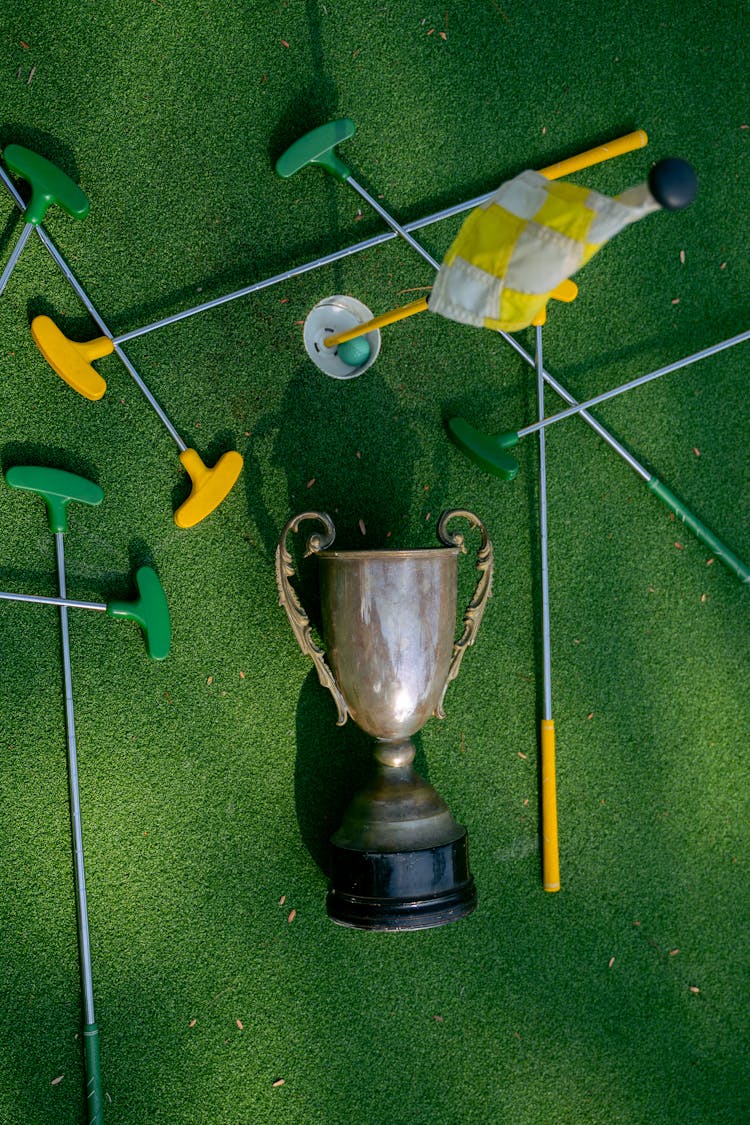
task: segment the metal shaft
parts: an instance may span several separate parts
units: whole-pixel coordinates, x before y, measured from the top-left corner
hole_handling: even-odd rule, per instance
[[[107,327],[75,276],[45,230],[40,225],[37,229],[43,243],[88,311],[103,333],[113,341],[116,352],[126,369],[177,445],[182,453],[188,448],[178,432],[133,365]]]
[[[750,329],[726,340],[697,352],[596,396],[584,402],[572,406],[554,415],[522,428],[516,431],[519,439],[541,430],[554,423],[619,395],[669,373],[676,371],[740,343],[750,339]]]
[[[543,719],[552,720],[551,660],[548,547],[546,469],[546,436],[543,429],[539,433],[539,512],[540,534],[542,613],[543,665]],[[542,326],[536,326],[536,362],[538,413],[540,420],[544,418],[544,385],[542,339]]]
[[[407,232],[418,230],[473,209],[492,198],[496,189],[492,191],[405,224],[398,230],[394,227],[387,231],[299,266],[282,272],[274,276],[164,318],[143,327],[112,337],[95,311],[79,289],[75,290],[103,332],[112,338],[116,345],[243,297],[292,279],[305,273],[337,262],[355,254],[374,248],[399,236],[401,230]],[[41,226],[37,228],[44,244],[71,284],[75,289],[75,279]],[[0,176],[20,209],[24,209],[23,201],[5,170],[0,165]],[[424,256],[427,252],[420,248],[419,252]],[[433,265],[434,259],[428,258]]]
[[[8,281],[33,228],[33,224],[26,223],[19,237],[8,261],[0,277],[0,293],[1,295]]]
[[[546,434],[542,429],[539,433],[539,504],[542,610],[542,659],[543,701],[540,731],[541,816],[542,844],[542,875],[545,892],[557,892],[560,888],[560,875],[555,756],[555,730],[552,712],[551,644],[550,633],[546,463]],[[537,324],[535,335],[535,361],[537,380],[538,417],[544,418],[544,381],[542,327]]]
[[[348,257],[371,249],[399,236],[405,237],[423,256],[427,253],[409,236],[408,232],[420,229],[471,209],[492,197],[494,191],[469,201],[449,207],[441,211],[406,224],[402,227],[395,223],[366,192],[365,197],[386,220],[392,229],[338,251],[333,252],[222,296],[209,300],[189,309],[170,315],[150,324],[119,335],[114,342],[123,343],[201,313],[221,306],[227,303],[285,282],[321,267],[333,264]],[[437,270],[437,263],[428,255],[428,259]]]
[[[592,415],[582,406],[578,403],[574,396],[554,377],[542,367],[542,373],[545,381],[557,394],[571,405],[577,407],[581,418],[646,482],[652,480],[652,474]],[[530,365],[535,366],[535,360],[514,337],[504,332],[500,332],[501,337]]]
[[[376,212],[390,227],[431,264],[436,272],[439,268],[439,264],[411,235],[406,229],[402,226],[360,185],[350,175],[347,179],[347,183],[351,185],[354,189]]]
[[[77,608],[106,611],[106,604],[93,602],[70,600],[63,597],[50,597],[7,592],[0,592],[0,599],[10,601],[29,602],[71,608]]]
[[[67,612],[63,533],[56,531],[55,536],[59,593],[61,601],[60,614],[65,696],[69,792],[73,847],[80,957],[85,1023],[89,1025],[95,1024],[91,960],[85,878],[75,730]]]

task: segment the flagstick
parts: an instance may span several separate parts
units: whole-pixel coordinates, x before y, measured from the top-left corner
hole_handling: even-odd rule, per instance
[[[539,433],[539,500],[542,608],[543,668],[543,702],[540,739],[541,753],[541,768],[542,870],[544,891],[553,892],[560,890],[560,881],[557,804],[556,795],[555,728],[552,713],[550,620],[549,607],[549,587],[545,434],[543,428]],[[541,318],[536,318],[535,363],[537,379],[538,416],[544,418],[544,379]]]
[[[617,156],[629,153],[645,146],[648,142],[647,134],[642,130],[637,130],[605,144],[591,149],[562,161],[539,170],[539,174],[550,180],[558,179]],[[342,333],[326,337],[324,343],[327,348],[332,348],[375,330],[429,309],[427,298],[422,298],[407,305],[394,309]],[[419,247],[420,255],[438,272],[440,265],[424,248]]]

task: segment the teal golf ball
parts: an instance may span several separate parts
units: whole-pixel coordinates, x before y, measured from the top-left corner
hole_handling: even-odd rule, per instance
[[[340,359],[349,366],[356,367],[363,365],[369,359],[371,352],[370,346],[367,340],[366,336],[360,336],[345,342],[338,346],[337,353]]]

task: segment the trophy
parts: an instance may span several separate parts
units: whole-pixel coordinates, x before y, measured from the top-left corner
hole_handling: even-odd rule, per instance
[[[448,684],[457,676],[465,650],[473,643],[491,592],[493,551],[482,522],[470,512],[457,509],[443,513],[436,528],[442,547],[411,550],[331,550],[336,530],[328,514],[309,511],[293,517],[282,531],[276,553],[276,576],[280,599],[302,651],[311,657],[322,685],[330,690],[338,711],[337,726],[350,718],[374,739],[375,775],[370,785],[354,797],[331,841],[331,875],[326,905],[329,917],[339,925],[368,930],[412,930],[442,925],[466,916],[476,907],[476,890],[469,866],[466,828],[456,822],[442,797],[413,768],[415,749],[411,736],[420,730],[432,714],[444,718],[443,701]],[[323,650],[312,637],[312,625],[291,584],[295,572],[286,537],[307,520],[317,520],[325,529],[308,537],[305,556],[316,555],[320,582]],[[476,564],[480,579],[463,618],[463,633],[455,640],[459,552],[466,553],[463,535],[449,533],[447,524],[461,516],[482,533]]]

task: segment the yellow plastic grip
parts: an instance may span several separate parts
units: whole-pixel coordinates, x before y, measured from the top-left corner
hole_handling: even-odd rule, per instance
[[[173,518],[176,525],[182,528],[193,527],[218,507],[232,489],[238,478],[243,466],[243,458],[237,451],[229,451],[223,454],[214,467],[208,468],[203,462],[196,450],[189,448],[181,452],[180,461],[190,476],[192,483],[192,489],[188,498],[176,511]]]
[[[550,298],[556,300],[567,303],[571,303],[576,299],[579,290],[577,284],[570,279],[566,279],[557,286],[550,294]],[[546,304],[543,309],[532,319],[532,325],[541,327],[546,324]]]
[[[100,400],[106,391],[106,382],[90,363],[111,353],[114,349],[113,341],[105,336],[82,342],[70,341],[49,316],[40,315],[31,321],[31,334],[39,350],[53,370],[78,393],[92,401]]]
[[[544,890],[550,892],[560,891],[560,880],[555,755],[555,733],[554,720],[541,720],[541,766],[542,788],[542,868]]]
[[[644,147],[648,144],[648,136],[644,130],[636,130],[604,144],[593,148],[555,164],[539,169],[539,174],[549,179],[558,179],[575,173],[583,169]]]

